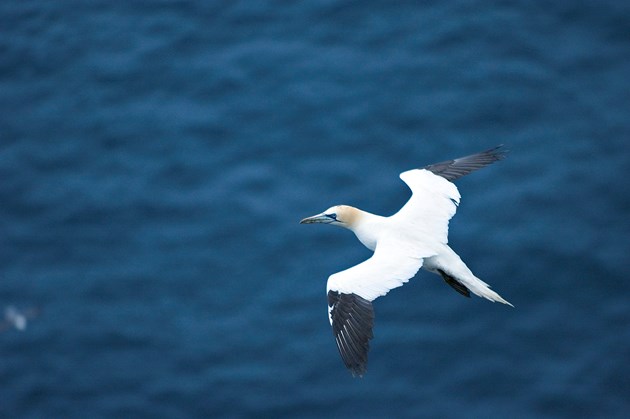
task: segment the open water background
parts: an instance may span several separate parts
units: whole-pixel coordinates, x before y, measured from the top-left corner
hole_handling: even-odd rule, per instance
[[[622,1],[296,1],[8,1],[0,2],[0,305],[39,306],[42,314],[23,332],[12,330],[0,334],[0,418],[354,417],[625,418],[630,416],[630,77],[630,3]],[[340,361],[326,316],[326,277],[370,256],[349,232],[329,227],[297,225],[300,219],[342,202],[384,215],[397,211],[409,194],[397,176],[400,171],[480,151],[502,142],[511,150],[508,159],[458,181],[463,200],[451,227],[450,242],[475,273],[516,305],[515,309],[457,295],[436,276],[426,273],[374,303],[377,317],[368,375],[354,380]]]

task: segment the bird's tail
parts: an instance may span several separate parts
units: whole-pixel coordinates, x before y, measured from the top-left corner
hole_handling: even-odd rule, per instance
[[[474,275],[461,259],[450,247],[446,246],[446,250],[433,257],[426,259],[424,264],[427,269],[440,274],[446,282],[450,285],[457,291],[466,296],[470,295],[464,291],[467,290],[478,296],[494,302],[499,302],[514,307],[511,303],[501,297],[498,293],[491,289],[489,285]]]
[[[479,296],[487,299],[494,302],[498,302],[514,307],[512,304],[503,298],[496,292],[490,288],[490,286],[478,278],[473,275],[465,280],[461,278],[459,281],[464,284],[470,291]]]

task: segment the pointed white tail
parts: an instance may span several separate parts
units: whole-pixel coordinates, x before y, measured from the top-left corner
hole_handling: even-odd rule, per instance
[[[438,274],[438,270],[442,270],[469,289],[473,293],[478,296],[494,302],[499,302],[514,307],[511,303],[504,299],[496,292],[492,290],[488,284],[475,276],[457,254],[448,246],[444,244],[444,248],[435,256],[425,259],[424,264],[424,268]]]

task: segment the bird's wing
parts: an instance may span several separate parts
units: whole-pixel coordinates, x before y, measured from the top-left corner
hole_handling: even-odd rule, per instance
[[[414,246],[409,246],[403,241],[383,238],[378,244],[371,258],[353,267],[330,276],[327,285],[327,290],[329,310],[329,318],[340,354],[347,368],[355,375],[363,375],[366,370],[369,347],[369,341],[373,336],[372,332],[374,316],[372,301],[378,297],[386,294],[392,289],[402,285],[415,275],[422,266],[423,258],[412,251]]]
[[[419,247],[424,243],[448,243],[448,223],[455,213],[460,200],[460,195],[456,186],[445,179],[425,169],[414,169],[400,174],[400,178],[408,185],[412,192],[412,196],[408,201],[399,211],[391,217],[392,221],[400,224],[403,230],[414,236],[414,245]]]
[[[482,152],[452,160],[442,162],[426,166],[423,169],[427,170],[450,181],[455,180],[476,170],[484,167],[505,157],[505,151],[501,150],[502,145]]]
[[[505,154],[499,146],[489,150],[468,156],[427,166],[425,168],[411,170],[401,173],[400,177],[412,190],[412,196],[399,212],[392,217],[398,220],[406,229],[416,235],[418,240],[438,241],[446,244],[448,240],[448,223],[455,213],[461,197],[457,188],[451,181],[503,158]]]

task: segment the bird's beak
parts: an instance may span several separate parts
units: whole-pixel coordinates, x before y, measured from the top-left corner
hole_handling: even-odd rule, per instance
[[[334,221],[334,220],[327,216],[323,213],[309,217],[305,218],[300,221],[300,224],[321,223],[330,223]]]

